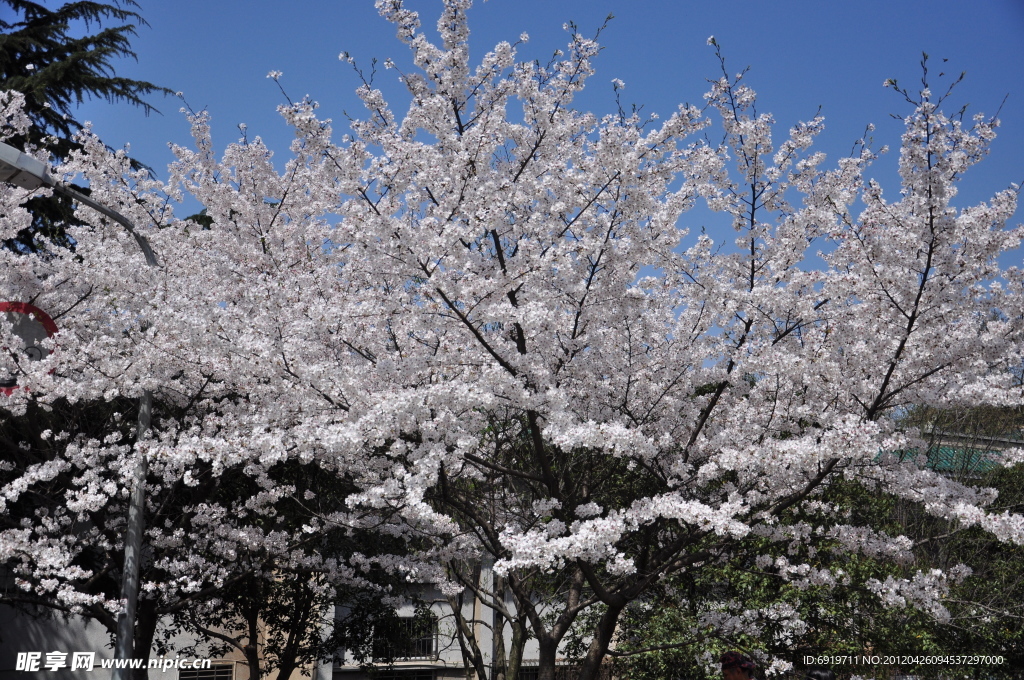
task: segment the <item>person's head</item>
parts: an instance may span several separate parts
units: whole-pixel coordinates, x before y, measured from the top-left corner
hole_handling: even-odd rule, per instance
[[[834,672],[826,668],[818,667],[813,667],[806,670],[805,675],[806,680],[837,680]]]
[[[720,660],[722,665],[723,680],[750,680],[753,676],[754,671],[756,664],[742,653],[734,651],[730,651],[722,655]]]

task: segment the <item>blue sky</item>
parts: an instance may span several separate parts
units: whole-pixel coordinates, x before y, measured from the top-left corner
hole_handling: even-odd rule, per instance
[[[567,42],[563,24],[573,20],[585,34],[592,34],[608,14],[616,15],[599,39],[605,48],[597,62],[597,72],[577,106],[600,113],[613,111],[612,78],[625,80],[624,102],[643,104],[646,111],[668,114],[681,102],[701,103],[707,79],[719,74],[714,52],[705,42],[713,34],[722,47],[731,72],[751,67],[747,81],[759,94],[759,110],[773,113],[782,135],[794,122],[811,118],[820,107],[827,126],[818,146],[832,159],[847,154],[867,123],[875,123],[877,145],[898,146],[901,124],[889,115],[908,113],[910,108],[882,81],[895,77],[902,86],[919,87],[921,52],[932,55],[933,90],[943,89],[950,77],[966,71],[966,80],[953,92],[951,110],[968,103],[970,112],[995,113],[1006,97],[1000,115],[1003,124],[990,156],[961,183],[961,204],[982,200],[1013,182],[1024,183],[1024,3],[1020,0],[768,0],[677,0],[494,0],[476,3],[470,14],[474,57],[478,57],[500,40],[514,41],[525,30],[531,37],[520,56],[544,59]],[[320,115],[334,119],[337,135],[345,131],[345,112],[360,117],[364,113],[354,93],[359,80],[337,54],[345,50],[367,67],[371,58],[392,58],[407,71],[407,50],[395,39],[393,27],[378,16],[371,0],[140,0],[141,12],[151,26],[141,28],[133,44],[139,59],[117,64],[118,73],[182,91],[191,108],[211,111],[215,144],[221,148],[239,137],[238,123],[247,124],[249,136],[259,135],[283,158],[292,135],[274,109],[285,100],[267,72],[283,71],[282,84],[294,100],[308,94],[321,103]],[[115,149],[129,143],[132,154],[162,174],[171,157],[166,143],[190,144],[188,124],[178,110],[182,103],[172,97],[152,101],[163,114],[148,116],[127,105],[87,102],[78,117],[92,121],[98,134]],[[894,196],[896,154],[891,152],[870,170]],[[405,109],[395,72],[380,70],[377,81],[399,112]],[[425,27],[434,27],[439,0],[413,0],[408,6],[420,11]]]

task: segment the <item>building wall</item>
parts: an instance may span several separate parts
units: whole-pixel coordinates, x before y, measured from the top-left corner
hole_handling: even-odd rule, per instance
[[[425,587],[418,597],[419,602],[427,604],[437,619],[438,625],[436,652],[432,658],[398,659],[389,667],[378,665],[375,669],[375,680],[467,680],[467,675],[451,609],[442,593],[435,589]],[[466,591],[463,596],[462,615],[467,621],[471,622],[486,666],[491,667],[494,641],[492,633],[495,617],[494,611]],[[333,668],[333,680],[370,680],[366,668],[359,666],[351,654],[346,652],[341,663],[336,663]],[[528,640],[523,655],[523,666],[536,665],[539,654],[536,640]],[[415,614],[417,603],[410,601],[398,608],[397,615],[410,618]],[[490,590],[489,571],[485,566],[480,575],[482,590]],[[506,649],[511,642],[509,628],[504,626]],[[513,610],[512,601],[509,597],[504,605]],[[468,680],[475,678],[475,673],[470,672]],[[341,606],[339,616],[345,612]]]

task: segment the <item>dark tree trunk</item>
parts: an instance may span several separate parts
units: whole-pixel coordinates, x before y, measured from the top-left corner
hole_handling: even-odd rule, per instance
[[[293,589],[293,606],[289,622],[288,639],[278,660],[278,669],[277,680],[288,680],[297,666],[299,653],[312,615],[312,594],[308,588],[297,580]]]
[[[462,612],[463,601],[460,593],[459,598],[448,596],[449,607],[452,609],[457,628],[458,638],[463,657],[467,680],[475,672],[477,680],[488,680],[488,670],[484,662],[478,639],[474,631],[474,621],[467,621]]]
[[[552,635],[545,635],[542,637],[538,637],[539,655],[538,653],[538,680],[555,680],[555,668],[557,657],[557,649],[558,641]]]
[[[596,625],[591,643],[581,665],[578,675],[576,680],[596,680],[599,675],[602,661],[606,655],[617,626],[617,622],[624,606],[613,607],[609,606]]]
[[[512,632],[511,647],[508,654],[508,659],[506,669],[506,680],[518,680],[518,674],[521,666],[523,654],[527,638],[525,621],[521,618],[512,622]]]
[[[492,619],[493,623],[492,638],[493,642],[492,647],[492,657],[491,680],[508,680],[508,665],[506,661],[506,651],[504,637],[505,620],[495,611]],[[497,586],[498,578],[495,578],[495,596],[497,596],[498,590]]]
[[[247,625],[248,643],[243,650],[249,669],[249,680],[260,680],[261,676],[260,658],[259,651],[259,616],[260,610],[258,606],[254,604],[248,608],[247,617]]]
[[[133,658],[146,659],[150,657],[156,627],[159,617],[156,607],[156,601],[152,599],[140,599],[137,605],[133,647]],[[148,680],[149,676],[147,667],[139,669],[133,669],[131,674],[132,680]]]

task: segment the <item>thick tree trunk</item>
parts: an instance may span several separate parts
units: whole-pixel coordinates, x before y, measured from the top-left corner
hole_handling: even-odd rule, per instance
[[[504,637],[504,628],[505,620],[495,611],[491,621],[493,626],[492,637],[493,642],[492,649],[491,680],[507,680],[508,676],[508,665],[506,661],[506,651]],[[496,577],[495,582],[495,595],[497,595],[497,586],[498,580]]]
[[[517,619],[512,624],[512,638],[506,668],[506,680],[518,680],[518,674],[521,666],[524,649],[527,640],[526,625],[522,619]]]
[[[260,610],[258,606],[251,606],[247,613],[248,643],[243,650],[249,669],[249,680],[261,680],[261,673],[259,649],[259,614]]]
[[[156,601],[152,599],[140,599],[137,604],[133,646],[133,658],[146,659],[150,658],[155,631],[159,616],[156,610]],[[131,674],[132,680],[148,680],[149,676],[147,667],[140,669],[133,669]]]
[[[539,652],[538,657],[538,680],[555,680],[555,669],[557,657],[557,651],[558,641],[552,635],[546,635],[542,637],[538,637]]]
[[[591,643],[578,673],[577,680],[596,680],[600,672],[601,663],[606,655],[616,629],[618,619],[624,607],[620,606],[617,607],[609,607],[601,617],[595,627]]]
[[[278,661],[278,669],[277,680],[288,680],[298,665],[298,656],[304,639],[305,639],[312,614],[312,594],[309,588],[297,581],[293,588],[293,605],[289,623],[288,639]]]

